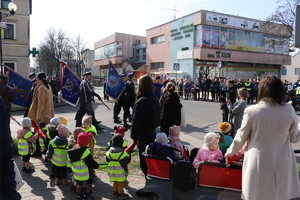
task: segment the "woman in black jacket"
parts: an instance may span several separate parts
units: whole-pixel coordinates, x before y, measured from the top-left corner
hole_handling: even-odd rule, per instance
[[[156,129],[159,125],[160,117],[160,106],[159,101],[154,94],[154,87],[153,82],[150,76],[144,74],[139,80],[137,98],[137,100],[134,106],[133,111],[132,125],[131,136],[132,139],[138,141],[139,149],[140,166],[145,176],[147,175],[148,168],[146,162],[145,158],[142,154],[145,150],[146,146],[154,141],[156,136]],[[137,193],[137,195],[142,196],[147,195],[141,188]]]
[[[180,126],[181,118],[181,109],[182,105],[178,96],[175,92],[175,85],[171,82],[166,85],[167,89],[168,95],[163,99],[161,115],[160,116],[160,131],[165,133],[168,137],[169,135],[169,127],[171,127],[175,125]]]

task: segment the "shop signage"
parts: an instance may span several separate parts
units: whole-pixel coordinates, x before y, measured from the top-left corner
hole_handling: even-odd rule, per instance
[[[171,34],[172,41],[173,40],[179,40],[185,38],[191,37],[191,33],[194,32],[194,25],[192,24],[188,24],[190,25],[179,26],[181,27],[170,30]]]
[[[185,59],[192,59],[193,57],[193,50],[187,50],[185,51],[178,51],[177,54],[177,58],[178,60]]]
[[[244,18],[244,19],[236,17],[223,15],[214,13],[211,13],[207,12],[206,15],[206,22],[209,23],[224,25],[240,28],[254,30],[260,31],[260,22]]]
[[[210,58],[231,58],[232,52],[226,52],[220,51],[216,51],[216,53],[214,54],[207,54],[207,57]]]

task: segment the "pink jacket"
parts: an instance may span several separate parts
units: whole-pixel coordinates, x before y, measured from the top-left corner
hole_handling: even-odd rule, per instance
[[[193,166],[196,162],[197,163],[201,161],[206,161],[219,162],[218,158],[219,159],[223,159],[223,157],[222,153],[219,148],[217,150],[213,151],[209,150],[207,146],[203,146],[198,152],[193,162]]]
[[[176,151],[175,149],[174,153],[175,155],[173,156],[177,159],[182,159],[183,157],[184,150],[183,145],[180,141],[180,138],[173,136],[169,136],[169,142],[170,146],[179,150],[180,151]]]
[[[17,132],[17,138],[18,140],[24,137],[25,134],[29,131],[31,130],[25,129],[19,129]],[[29,142],[33,142],[36,141],[37,137],[38,139],[38,134],[34,134],[30,137],[29,137],[27,141]]]

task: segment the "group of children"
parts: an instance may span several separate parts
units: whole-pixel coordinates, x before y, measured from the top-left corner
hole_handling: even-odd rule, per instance
[[[97,143],[95,137],[97,133],[96,129],[92,124],[92,116],[87,115],[82,118],[82,127],[76,127],[71,134],[67,126],[67,121],[63,118],[55,117],[51,119],[45,130],[47,135],[45,143],[49,146],[45,158],[51,161],[52,165],[50,178],[55,178],[55,184],[58,185],[62,180],[62,185],[67,185],[71,183],[67,178],[67,167],[71,168],[73,173],[74,185],[78,199],[84,198],[89,199],[93,199],[92,192],[92,185],[95,174],[94,169],[108,168],[109,181],[113,182],[113,196],[123,200],[130,196],[124,193],[124,187],[127,182],[128,169],[127,166],[130,161],[130,152],[127,147],[128,145],[127,141],[123,139],[125,132],[127,129],[123,127],[114,127],[114,133],[112,138],[108,145],[108,150],[106,154],[106,160],[109,164],[99,164],[94,159],[94,145]],[[214,132],[207,133],[204,137],[204,143],[203,147],[199,149],[197,154],[194,159],[193,164],[196,169],[205,161],[218,162],[222,162],[223,156],[233,140],[231,135],[232,127],[230,123],[224,122],[219,124],[219,132]],[[169,128],[169,137],[164,133],[161,132],[156,134],[156,140],[149,145],[150,154],[158,156],[165,156],[169,157],[175,162],[182,160],[190,161],[186,154],[184,146],[180,140],[180,127],[175,125]],[[35,147],[34,143],[38,138],[38,134],[31,131],[31,120],[25,116],[22,121],[22,128],[17,132],[19,154],[22,155],[23,166],[22,170],[26,173],[31,173],[35,170],[29,167],[30,154],[33,153]],[[238,161],[242,160],[243,148],[239,153]],[[85,187],[82,186],[86,182]]]
[[[95,199],[92,195],[92,185],[95,174],[94,169],[100,169],[108,167],[109,180],[113,182],[113,196],[123,200],[129,197],[129,195],[124,193],[124,187],[126,183],[128,172],[127,165],[130,161],[130,156],[126,153],[125,149],[127,146],[123,139],[125,129],[115,128],[114,134],[110,143],[110,147],[106,154],[106,159],[109,164],[100,164],[95,161],[93,157],[94,153],[94,146],[96,143],[95,137],[97,133],[96,129],[92,124],[92,116],[87,115],[82,118],[82,127],[76,127],[71,135],[70,131],[68,130],[66,120],[61,120],[58,116],[51,119],[49,124],[43,129],[46,134],[45,143],[48,144],[48,149],[46,153],[45,159],[52,162],[50,178],[55,178],[55,184],[59,185],[61,181],[63,186],[71,183],[71,181],[67,179],[67,167],[71,168],[76,192],[77,199]],[[38,138],[38,134],[33,132],[31,126],[31,120],[25,116],[22,121],[22,128],[17,132],[18,146],[18,153],[22,156],[23,166],[22,170],[26,173],[31,173],[35,171],[30,166],[29,162],[31,154],[34,152],[35,146],[35,142]],[[83,186],[84,182],[86,182],[84,188]]]
[[[203,147],[199,149],[196,156],[193,161],[193,165],[197,170],[199,168],[200,164],[206,161],[215,162],[223,162],[223,156],[233,141],[233,139],[231,135],[232,131],[232,125],[227,122],[223,122],[218,125],[220,131],[216,132],[211,132],[207,133],[204,137],[204,143]],[[164,133],[157,133],[155,141],[149,145],[150,154],[157,156],[166,156],[170,158],[175,162],[182,160],[186,160],[189,161],[189,158],[186,156],[184,146],[180,141],[180,126],[174,126],[169,128],[169,137]],[[243,155],[246,145],[244,145],[235,158],[235,161],[241,163],[243,159]]]

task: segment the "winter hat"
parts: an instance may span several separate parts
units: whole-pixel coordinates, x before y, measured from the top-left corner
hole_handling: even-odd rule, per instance
[[[60,138],[64,138],[68,137],[69,133],[69,129],[65,126],[63,124],[59,124],[57,128],[56,129],[58,132]]]
[[[85,115],[82,119],[82,123],[92,124],[92,116],[90,115]]]
[[[230,132],[232,128],[231,124],[227,122],[223,122],[218,125],[218,126],[221,133],[228,135],[230,135]]]
[[[123,138],[121,134],[118,133],[116,134],[112,137],[112,147],[122,147],[123,142]]]
[[[80,127],[76,127],[73,131],[74,138],[77,139],[79,134],[79,133],[84,132],[86,131],[84,129]]]
[[[31,122],[30,118],[26,117],[25,116],[22,120],[22,127],[28,128],[32,126],[31,123]]]
[[[77,144],[81,146],[85,146],[89,144],[92,136],[92,133],[88,132],[90,133],[80,132],[78,135],[77,140]]]
[[[160,76],[158,75],[154,78],[157,80],[161,79],[160,78]]]
[[[53,117],[50,121],[50,125],[52,125],[56,127],[60,124],[60,118],[56,117]]]
[[[68,121],[65,117],[61,116],[58,116],[59,120],[60,118],[60,123],[66,126]]]
[[[170,127],[169,130],[169,134],[170,136],[179,137],[180,135],[180,130],[181,130],[179,126],[173,125],[175,126]]]
[[[166,134],[162,132],[160,132],[156,134],[156,139],[155,140],[157,143],[166,144],[168,143],[168,139]]]
[[[207,146],[208,146],[213,143],[216,138],[220,138],[220,135],[217,133],[210,132],[208,133],[204,136],[204,145]]]
[[[125,134],[125,131],[129,130],[128,129],[124,127],[118,126],[120,127],[115,126],[114,129],[114,134],[117,134],[118,133],[122,135],[123,138]]]

